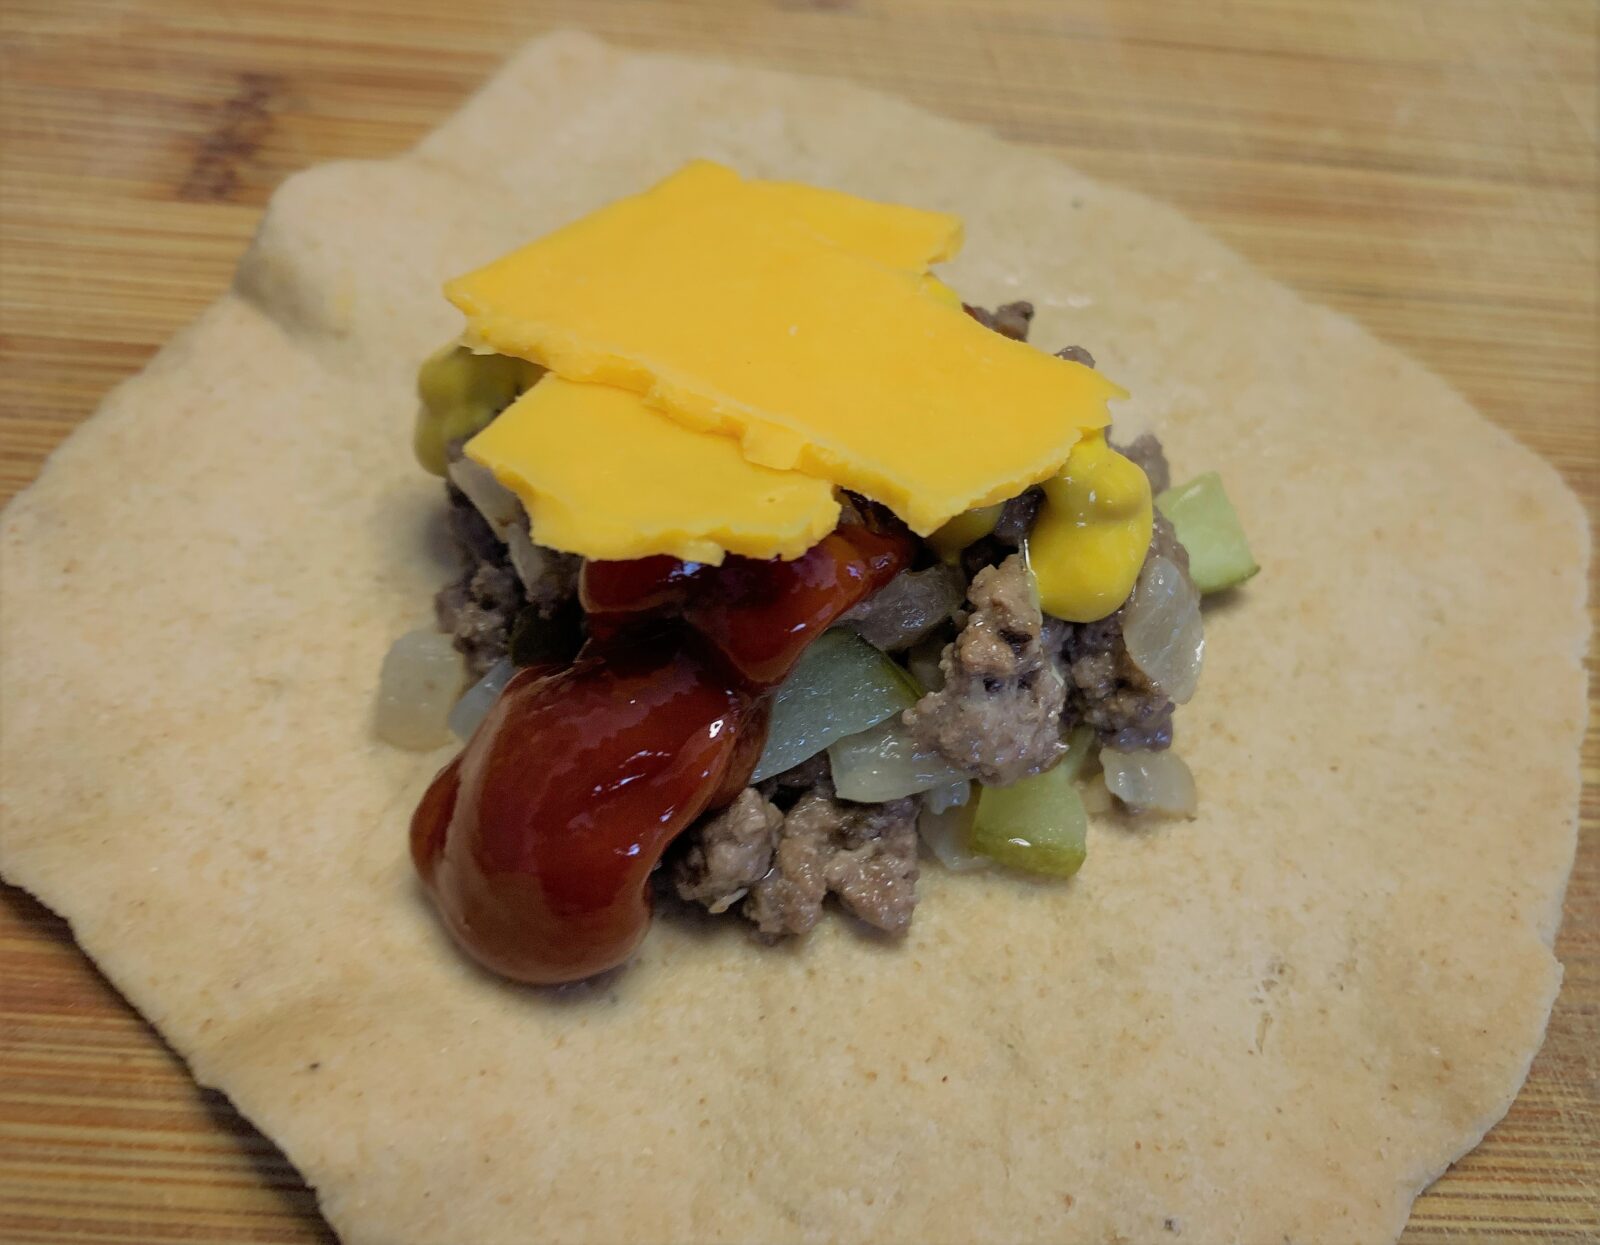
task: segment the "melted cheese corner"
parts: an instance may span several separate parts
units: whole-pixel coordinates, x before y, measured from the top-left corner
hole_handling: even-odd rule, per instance
[[[727,552],[761,558],[796,558],[837,524],[839,508],[828,482],[792,472],[780,472],[747,462],[731,439],[691,430],[646,407],[635,394],[604,385],[577,383],[547,375],[464,446],[467,457],[487,467],[526,507],[536,541],[543,545],[597,559],[629,559],[663,553],[693,562],[720,563]]]

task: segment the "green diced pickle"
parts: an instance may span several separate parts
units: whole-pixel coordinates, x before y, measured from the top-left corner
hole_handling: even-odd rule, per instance
[[[1166,490],[1155,499],[1156,506],[1172,523],[1178,539],[1189,555],[1190,575],[1200,593],[1216,592],[1239,584],[1256,574],[1259,568],[1252,555],[1236,511],[1227,496],[1217,472],[1209,472],[1181,485]]]
[[[1074,876],[1085,860],[1087,815],[1074,783],[1076,767],[1059,764],[1049,770],[1005,787],[984,787],[980,793],[969,842],[973,850],[1007,866],[1024,871],[1063,878]]]
[[[436,352],[422,365],[418,377],[418,392],[421,399],[414,436],[415,455],[425,470],[440,476],[446,475],[448,444],[469,438],[480,431],[544,373],[542,367],[524,360],[491,354],[477,354],[462,346],[448,346]]]

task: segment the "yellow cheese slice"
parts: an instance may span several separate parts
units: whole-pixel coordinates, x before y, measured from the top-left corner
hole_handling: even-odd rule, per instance
[[[574,383],[549,375],[467,445],[465,452],[519,497],[540,544],[597,559],[621,559],[661,554],[716,564],[727,551],[759,558],[797,557],[834,527],[839,509],[829,482],[797,473],[777,471],[747,462],[732,439],[688,428],[646,405],[639,395],[607,386]],[[960,249],[961,221],[950,215],[869,201],[801,184],[745,181],[726,168],[701,160],[675,175],[673,190],[686,205],[729,194],[746,195],[747,211],[792,219],[821,238],[885,264],[919,272]],[[960,303],[954,294],[929,275],[930,294]]]
[[[891,267],[923,272],[931,265],[954,258],[962,246],[964,229],[960,218],[949,214],[867,200],[838,191],[795,183],[763,181],[742,182],[732,170],[710,165],[735,179],[733,190],[746,196],[753,210],[788,217],[822,239],[848,251]],[[687,167],[694,170],[711,162],[699,161]]]
[[[489,469],[528,509],[533,537],[542,545],[598,559],[626,559],[664,553],[694,562],[721,563],[725,551],[755,557],[796,558],[836,526],[839,508],[828,482],[794,472],[777,471],[748,462],[732,439],[690,430],[646,406],[636,394],[608,386],[571,382],[551,374],[532,387],[465,446],[465,455]]]
[[[737,437],[752,463],[814,475],[884,502],[922,534],[967,509],[1006,498],[1055,473],[1083,431],[1107,424],[1105,401],[1123,392],[1092,370],[993,334],[930,289],[923,274],[850,253],[789,214],[752,210],[760,195],[729,192],[728,171],[697,163],[638,196],[623,199],[446,286],[447,295],[468,316],[468,340],[479,347],[540,362],[565,378],[625,387],[687,426]]]

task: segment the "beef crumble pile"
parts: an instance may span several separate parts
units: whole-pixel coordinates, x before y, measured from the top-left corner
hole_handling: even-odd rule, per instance
[[[1043,614],[1020,551],[1044,501],[1041,489],[1032,488],[1006,502],[993,531],[964,550],[956,567],[928,558],[848,613],[840,622],[883,651],[895,654],[946,635],[938,666],[942,682],[903,714],[915,741],[973,779],[1003,785],[1046,768],[1062,754],[1067,733],[1082,723],[1093,729],[1103,748],[1158,751],[1171,745],[1173,704],[1131,660],[1122,636],[1123,609],[1091,623],[1068,623]],[[830,894],[849,914],[877,929],[897,933],[908,927],[916,901],[919,795],[877,804],[852,803],[836,796],[825,753],[746,791],[682,835],[668,859],[667,874],[679,896],[716,914],[736,909],[766,938],[805,933],[815,926]],[[450,525],[461,571],[435,598],[438,620],[478,676],[512,652],[517,632],[574,612],[579,559],[523,542],[517,559],[468,497],[450,484]],[[1160,442],[1149,433],[1117,449],[1143,469],[1155,494],[1168,488],[1171,476]],[[967,306],[973,318],[1013,340],[1026,340],[1034,312],[1031,303],[1016,302],[991,310]],[[1187,575],[1189,558],[1158,511],[1146,560],[1164,555]],[[1088,351],[1068,346],[1059,356],[1094,367]],[[846,503],[842,522],[861,521],[853,505]]]
[[[448,526],[459,564],[459,575],[436,594],[434,605],[439,629],[451,635],[475,678],[481,678],[495,663],[509,656],[518,626],[554,619],[576,600],[580,558],[529,543],[522,567],[515,565],[509,546],[501,541],[474,503],[453,483],[447,485],[449,503]],[[459,447],[452,447],[452,458],[459,458]]]
[[[898,934],[908,926],[916,900],[919,801],[914,796],[878,804],[853,803],[836,798],[822,753],[820,767],[810,763],[759,788],[746,788],[730,806],[702,820],[689,834],[670,869],[679,896],[703,905],[714,914],[735,906],[768,937],[809,932],[820,918],[827,895],[834,894],[846,911],[875,928]]]
[[[944,686],[926,695],[904,715],[916,742],[940,754],[965,773],[984,782],[1003,785],[1047,767],[1064,752],[1062,715],[1067,698],[1060,654],[1052,649],[1022,556],[1012,553],[1001,564],[980,569],[966,591],[970,609],[964,625],[939,659]]]

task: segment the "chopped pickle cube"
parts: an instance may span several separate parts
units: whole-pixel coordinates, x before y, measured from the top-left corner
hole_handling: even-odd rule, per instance
[[[432,474],[444,476],[448,466],[448,443],[469,438],[484,428],[544,373],[542,367],[524,360],[495,354],[478,354],[463,346],[451,345],[434,352],[419,369],[417,388],[421,400],[414,435],[414,450],[419,463]]]
[[[1006,787],[984,787],[979,796],[969,842],[972,849],[1011,868],[1062,878],[1072,877],[1083,864],[1086,854],[1087,816],[1070,767],[1060,765]]]
[[[1211,593],[1237,585],[1252,577],[1259,569],[1250,550],[1241,524],[1216,472],[1208,472],[1184,484],[1170,488],[1156,497],[1156,505],[1173,525],[1178,539],[1189,555],[1191,579],[1201,593]]]
[[[844,627],[826,631],[806,651],[788,677],[774,693],[766,743],[750,780],[756,783],[800,764],[840,739],[875,726],[913,704],[921,694],[906,672],[888,657]]]
[[[1125,752],[1108,749],[1102,756],[1105,782],[1110,793],[1136,812],[1145,811],[1191,816],[1196,812],[1198,804],[1195,780],[1187,764],[1173,751],[1134,750]]]

